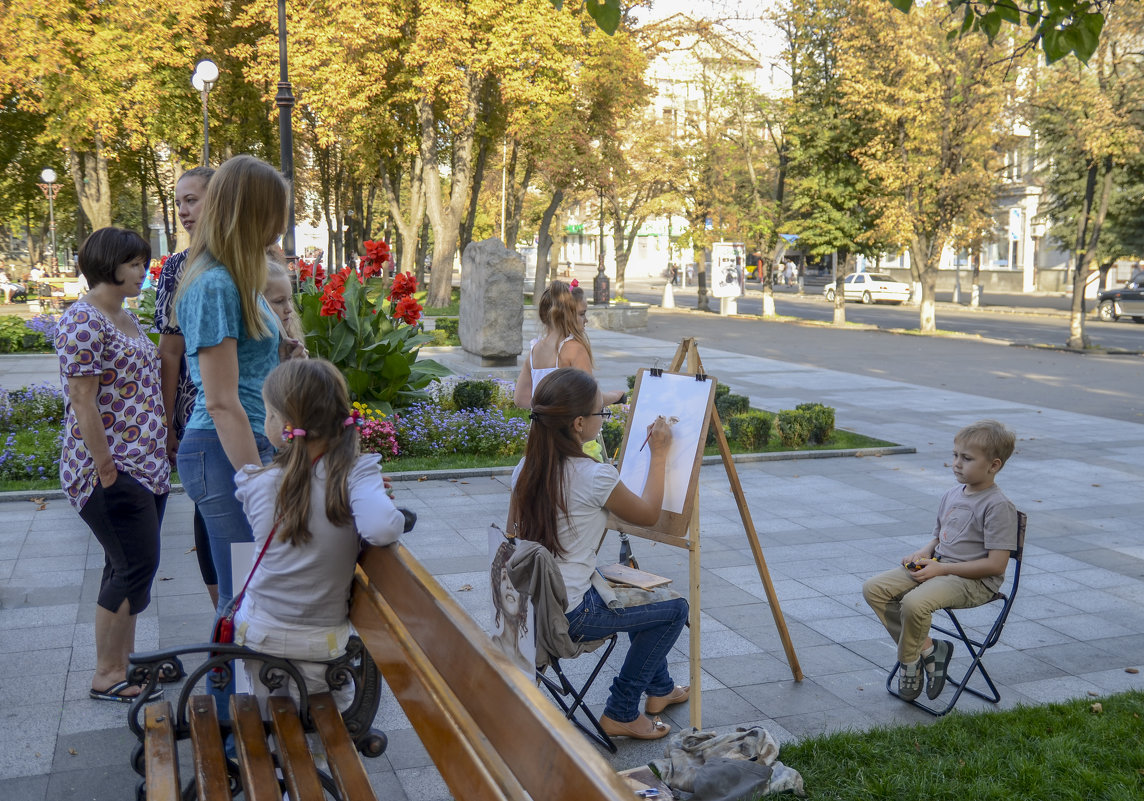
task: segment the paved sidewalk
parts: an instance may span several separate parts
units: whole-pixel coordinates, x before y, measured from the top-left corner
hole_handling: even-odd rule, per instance
[[[1004,420],[1019,434],[1018,452],[999,477],[1002,488],[1029,517],[1028,547],[1020,595],[1002,641],[986,660],[1003,693],[1002,707],[1144,688],[1144,677],[1124,670],[1144,667],[1144,539],[1139,522],[1144,509],[1139,490],[1144,472],[1144,426],[1088,416],[739,355],[699,343],[706,370],[764,408],[777,409],[815,400],[836,407],[839,426],[917,448],[916,454],[863,458],[814,459],[742,464],[738,470],[806,680],[793,682],[721,465],[701,471],[703,720],[706,728],[760,723],[782,742],[826,731],[931,720],[884,692],[885,669],[895,660],[892,644],[861,599],[860,582],[923,543],[932,528],[937,499],[954,482],[946,463],[956,429],[986,415]],[[0,503],[0,800],[23,801],[131,799],[137,778],[128,763],[133,739],[125,726],[125,708],[87,699],[94,658],[92,625],[102,554],[84,525],[64,500],[50,500],[42,510],[30,502]],[[507,477],[397,483],[398,498],[419,514],[419,525],[404,541],[482,626],[490,626],[484,528],[507,515]],[[163,554],[152,605],[140,618],[137,648],[143,650],[206,639],[212,613],[191,550],[191,505],[177,494],[168,505]],[[448,798],[447,790],[391,695],[385,696],[377,723],[391,738],[385,756],[365,762],[381,798],[429,801]],[[667,363],[675,348],[640,336],[593,330],[592,339],[604,385],[617,386],[639,367]],[[687,570],[685,551],[640,540],[634,546],[641,566],[684,582]],[[626,769],[661,753],[663,744],[622,741],[614,765]],[[683,637],[671,662],[677,680],[687,680],[687,637]],[[682,704],[666,715],[677,725],[687,725],[688,707]],[[987,706],[967,695],[958,706],[966,711]],[[593,695],[601,703],[609,682],[602,678]],[[618,552],[614,534],[604,547],[606,557]]]

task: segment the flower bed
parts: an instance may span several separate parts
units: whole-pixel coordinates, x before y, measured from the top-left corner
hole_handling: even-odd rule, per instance
[[[53,481],[58,482],[58,465],[63,432],[64,406],[62,389],[46,384],[10,391],[0,388],[0,438],[3,442],[0,448],[0,482]]]
[[[58,316],[51,314],[41,314],[26,320],[14,315],[0,315],[0,353],[40,353],[52,350]]]

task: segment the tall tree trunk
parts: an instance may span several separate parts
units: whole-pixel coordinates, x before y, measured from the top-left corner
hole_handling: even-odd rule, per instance
[[[1066,345],[1071,348],[1086,349],[1092,344],[1085,331],[1085,312],[1084,295],[1091,263],[1096,252],[1102,227],[1107,214],[1113,183],[1113,166],[1111,157],[1105,156],[1099,163],[1094,161],[1089,165],[1082,213],[1079,217],[1077,241],[1074,249],[1075,269],[1073,277],[1072,298],[1070,313],[1070,335]],[[1100,192],[1099,206],[1094,217],[1092,212],[1096,191]],[[1102,172],[1099,191],[1096,180]]]
[[[921,300],[919,310],[919,330],[923,332],[936,332],[936,283],[938,264],[946,237],[936,234],[929,235],[919,234],[911,238],[910,251],[912,269],[921,287]]]
[[[476,112],[482,81],[476,76],[470,75],[462,122],[453,133],[451,183],[448,203],[444,203],[439,163],[436,120],[430,100],[426,97],[418,101],[420,136],[420,150],[425,172],[426,209],[434,233],[433,266],[427,301],[428,306],[447,306],[451,298],[453,264],[457,249],[461,216],[469,192],[473,169],[472,149],[474,144]]]
[[[172,250],[175,240],[175,216],[173,209],[169,207],[167,194],[163,185],[158,169],[157,161],[153,148],[148,147],[146,151],[150,165],[152,175],[161,207],[163,227],[168,251]]]
[[[98,132],[93,135],[92,151],[78,151],[69,147],[67,153],[69,170],[83,212],[89,220],[94,231],[111,225],[111,192],[107,158],[105,154],[102,136]]]
[[[430,228],[429,218],[425,216],[422,221],[419,240],[417,243],[416,254],[415,275],[419,286],[424,286],[425,278],[425,266],[429,254]]]
[[[460,245],[462,254],[472,240],[472,234],[479,203],[479,196],[482,188],[490,146],[490,142],[488,136],[481,136],[470,194],[470,201],[465,220],[462,226],[460,236]]]
[[[526,159],[526,166],[524,175],[519,186],[515,186],[515,172],[516,156],[514,151],[513,165],[513,172],[509,173],[513,193],[509,204],[506,224],[505,245],[511,249],[515,249],[519,235],[521,225],[524,200],[535,169],[535,162],[530,158]]]
[[[542,216],[538,237],[538,243],[534,276],[534,293],[538,294],[547,283],[546,279],[549,269],[549,255],[553,242],[550,229],[552,221],[564,197],[564,190],[561,186],[554,193]]]
[[[410,183],[409,202],[403,214],[401,203],[401,172],[391,175],[384,164],[381,165],[382,186],[388,204],[390,216],[400,234],[402,242],[398,269],[403,273],[417,273],[420,282],[423,276],[418,257],[418,230],[421,226],[425,215],[424,177],[420,154],[412,157],[412,164],[409,173]]]

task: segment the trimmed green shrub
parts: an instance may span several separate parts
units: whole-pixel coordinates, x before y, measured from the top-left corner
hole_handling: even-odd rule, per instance
[[[745,413],[732,416],[727,422],[727,432],[731,441],[745,448],[760,450],[766,447],[770,438],[774,418],[770,414],[757,410],[752,409]]]
[[[802,412],[806,415],[809,427],[808,441],[812,444],[824,444],[833,433],[835,426],[835,409],[819,403],[805,403],[796,406],[796,410]]]
[[[602,435],[606,452],[606,458],[611,459],[612,455],[617,452],[622,442],[623,433],[624,427],[623,423],[612,420],[605,420],[602,429]]]
[[[810,422],[806,413],[799,410],[780,410],[775,421],[780,441],[784,448],[798,448],[803,446],[807,443],[810,433]]]
[[[434,337],[433,346],[443,347],[452,346],[457,346],[460,344],[459,335],[459,319],[448,317],[437,317],[435,323],[435,328],[428,332]]]
[[[730,419],[736,415],[747,413],[750,408],[750,401],[748,397],[727,392],[720,394],[719,390],[726,385],[716,384],[715,408],[725,427]],[[709,426],[706,438],[706,446],[712,446],[715,442],[714,426]]]
[[[495,390],[494,382],[486,380],[468,380],[458,383],[453,392],[453,400],[457,410],[467,410],[486,409],[490,408]]]
[[[41,332],[30,328],[22,318],[12,315],[0,316],[0,353],[27,352],[36,352],[49,350],[52,346]]]
[[[723,383],[719,383],[716,385],[715,396],[717,400],[722,397],[730,393],[730,389],[729,385]]]

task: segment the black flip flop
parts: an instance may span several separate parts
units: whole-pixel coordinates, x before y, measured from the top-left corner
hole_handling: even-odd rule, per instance
[[[132,695],[126,695],[122,692],[133,685],[127,681],[123,680],[102,691],[92,689],[88,692],[91,699],[124,703],[132,703],[138,698],[138,694]],[[155,688],[145,700],[152,701],[161,699],[163,695],[163,688]]]

